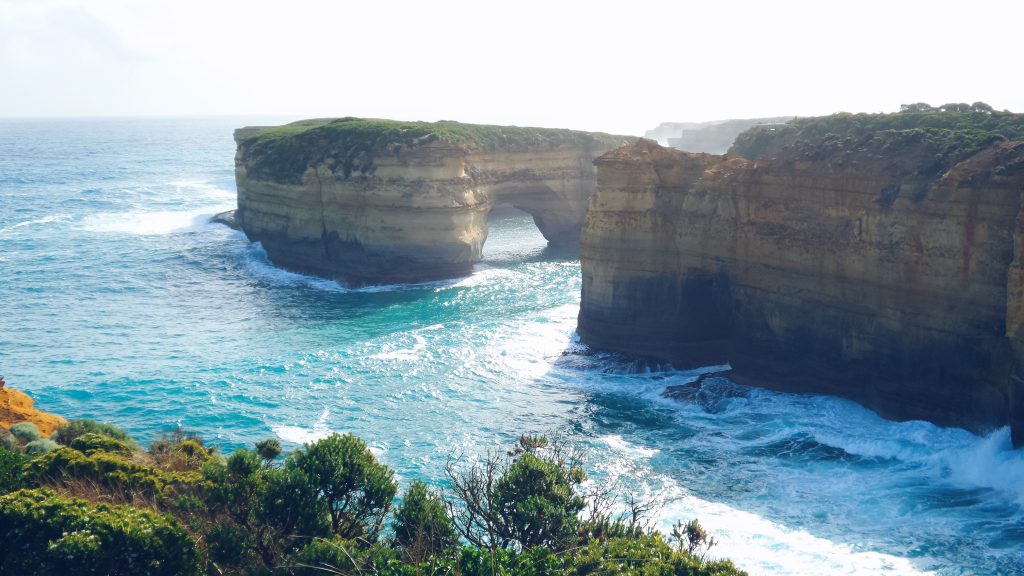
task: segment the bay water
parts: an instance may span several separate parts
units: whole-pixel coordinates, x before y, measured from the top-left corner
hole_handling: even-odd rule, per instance
[[[0,370],[10,385],[31,393],[40,408],[72,418],[89,417],[118,424],[143,443],[178,426],[194,431],[227,451],[272,436],[288,449],[337,431],[360,435],[404,484],[418,478],[443,487],[445,462],[454,455],[469,458],[509,446],[522,433],[560,433],[587,448],[589,475],[655,502],[660,527],[697,517],[719,543],[710,554],[730,558],[752,574],[1024,574],[1024,451],[1012,451],[1006,428],[981,436],[920,422],[889,422],[856,404],[833,397],[774,393],[711,377],[695,400],[663,399],[664,388],[693,381],[702,371],[679,371],[587,349],[574,335],[581,283],[578,254],[548,249],[529,216],[509,210],[494,213],[483,262],[466,278],[416,285],[348,289],[338,283],[279,270],[243,234],[207,222],[212,214],[235,207],[232,129],[248,124],[280,124],[285,118],[0,119]]]

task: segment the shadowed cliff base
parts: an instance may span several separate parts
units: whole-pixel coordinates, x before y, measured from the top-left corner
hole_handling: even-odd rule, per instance
[[[1010,424],[1016,445],[1024,444],[1024,348],[1021,259],[1024,186],[1024,140],[1024,128],[1022,115],[977,111],[908,113],[889,115],[844,115],[795,121],[782,130],[756,130],[739,137],[735,149],[752,158],[681,153],[644,140],[598,158],[598,184],[583,232],[581,254],[583,281],[579,334],[590,345],[673,362],[679,368],[730,362],[734,381],[788,391],[835,394],[853,399],[892,419],[920,419],[982,431]]]
[[[553,246],[577,246],[588,202],[597,180],[593,159],[633,138],[567,130],[474,125],[446,121],[433,123],[346,118],[331,120],[309,120],[278,127],[245,128],[235,131],[238,205],[234,220],[252,241],[261,241],[272,262],[284,268],[337,279],[355,285],[418,282],[467,275],[480,260],[487,233],[486,216],[495,205],[506,203],[530,214],[547,241]]]

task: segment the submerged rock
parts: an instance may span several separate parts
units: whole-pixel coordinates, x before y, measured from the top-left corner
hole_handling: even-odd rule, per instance
[[[230,210],[216,214],[209,219],[209,223],[223,224],[234,230],[241,230],[240,226],[236,217],[236,210]]]

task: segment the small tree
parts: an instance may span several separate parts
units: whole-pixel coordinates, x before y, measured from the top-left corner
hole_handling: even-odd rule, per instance
[[[429,557],[440,553],[445,549],[458,543],[458,535],[451,519],[447,514],[442,499],[422,482],[417,480],[412,483],[395,513],[392,525],[395,535],[395,542],[403,551],[407,560],[417,564]]]
[[[255,445],[256,453],[263,459],[266,466],[269,466],[280,454],[282,449],[279,441],[275,439],[266,439],[256,443]]]
[[[551,442],[547,437],[523,435],[515,449],[505,455],[491,454],[466,469],[458,469],[456,460],[450,461],[446,469],[452,484],[452,494],[444,500],[460,534],[475,545],[492,549],[516,547],[526,549],[541,545],[560,551],[575,542],[579,523],[578,514],[586,507],[586,501],[577,491],[585,476],[580,465],[579,453],[560,441]]]
[[[346,539],[364,538],[372,541],[378,536],[397,490],[397,484],[393,479],[393,470],[377,462],[363,441],[351,434],[342,435],[334,434],[326,438],[297,450],[290,455],[285,464],[284,469],[302,478],[302,488],[311,499],[329,515],[331,530],[334,534]]]

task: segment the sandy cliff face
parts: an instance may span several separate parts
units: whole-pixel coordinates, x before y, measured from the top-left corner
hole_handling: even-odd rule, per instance
[[[22,422],[32,422],[36,424],[43,436],[49,436],[59,426],[68,423],[64,418],[34,408],[34,402],[27,394],[9,387],[2,387],[0,391],[0,427],[8,428],[12,425]]]
[[[928,152],[900,143],[899,153],[881,154],[872,145],[843,155],[793,150],[754,162],[740,158],[683,153],[643,140],[598,158],[598,185],[582,236],[583,295],[579,323],[580,337],[596,347],[669,360],[681,367],[731,362],[734,380],[785,390],[830,393],[854,399],[894,419],[922,419],[981,430],[1012,423],[1017,444],[1024,440],[1024,387],[1019,373],[1024,357],[1024,212],[1024,142],[1000,142],[939,173],[916,169]]]
[[[283,267],[343,280],[356,284],[410,282],[466,275],[480,258],[487,233],[486,216],[494,205],[507,202],[533,215],[539,229],[552,244],[576,244],[597,175],[592,159],[626,140],[576,133],[548,139],[544,131],[530,141],[519,140],[482,145],[467,138],[430,138],[430,134],[403,144],[390,143],[351,153],[352,145],[338,146],[337,140],[351,137],[347,132],[328,133],[269,149],[260,149],[259,130],[245,129],[237,131],[236,179],[238,186],[237,221],[251,240],[262,242],[272,262]]]

